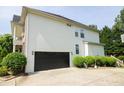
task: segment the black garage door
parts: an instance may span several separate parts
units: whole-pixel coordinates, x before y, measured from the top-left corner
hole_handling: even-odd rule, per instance
[[[69,67],[69,52],[35,52],[35,71],[47,70],[52,69],[60,68]]]

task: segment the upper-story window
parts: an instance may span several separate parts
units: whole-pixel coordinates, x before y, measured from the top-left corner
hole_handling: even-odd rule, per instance
[[[81,39],[82,38],[84,38],[84,33],[82,31],[80,34]]]
[[[83,30],[81,30],[80,35],[81,38],[84,38],[84,34]]]
[[[75,37],[78,37],[78,32],[75,32]]]

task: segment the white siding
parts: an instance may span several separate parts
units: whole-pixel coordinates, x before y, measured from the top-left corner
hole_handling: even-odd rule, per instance
[[[34,60],[32,59],[33,55],[32,57],[30,53],[31,52],[30,47],[32,45],[29,45],[30,41],[30,35],[29,37],[30,30],[29,23],[30,25],[29,20],[29,16],[27,16],[25,22],[25,38],[26,36],[25,41],[25,54],[27,58],[27,62],[26,69],[25,71],[28,72],[34,72]]]
[[[99,43],[99,33],[87,30],[84,30],[85,38],[84,40],[90,42]]]
[[[26,40],[26,53],[25,53],[27,57],[27,61],[28,61],[26,68],[26,72],[34,72],[34,51],[42,51],[65,52],[70,52],[70,55],[75,55],[75,44],[79,44],[80,52],[79,56],[80,55],[85,56],[85,43],[84,45],[83,41],[87,41],[99,43],[99,34],[96,32],[89,31],[84,29],[84,32],[85,38],[80,38],[80,31],[82,28],[75,26],[72,25],[71,27],[67,26],[66,23],[58,22],[60,21],[55,21],[51,19],[39,16],[37,16],[33,14],[28,14],[26,20],[25,24]],[[79,31],[79,37],[75,37],[75,31]],[[72,63],[69,64],[72,65]]]
[[[88,55],[93,56],[104,56],[104,48],[105,47],[96,45],[90,44],[88,44]]]
[[[28,15],[29,18],[28,29],[29,27],[28,32],[28,36],[29,34],[28,41],[28,65],[31,67],[27,67],[27,70],[27,72],[33,72],[34,70],[34,55],[31,53],[34,51],[45,51],[62,52],[73,52],[73,46],[74,46],[73,42],[74,40],[73,33],[70,29],[70,27],[69,27],[65,24],[60,23],[49,19],[33,15],[29,14],[31,15]],[[28,69],[28,68],[32,68],[30,69]]]
[[[66,26],[66,24],[63,24],[52,20],[37,16],[33,15],[30,14],[29,17],[30,17],[29,26],[30,30],[29,31],[29,43],[30,49],[33,49],[30,51],[60,51],[64,52],[66,51],[71,52],[72,50],[74,37],[72,37],[73,33],[72,31],[71,33],[70,27]]]

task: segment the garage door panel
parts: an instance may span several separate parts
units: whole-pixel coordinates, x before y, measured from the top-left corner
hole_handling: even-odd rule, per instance
[[[69,52],[35,52],[35,71],[45,70],[52,69],[61,68],[65,67],[69,67]]]

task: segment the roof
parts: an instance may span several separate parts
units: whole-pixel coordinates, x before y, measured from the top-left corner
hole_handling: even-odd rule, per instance
[[[104,46],[106,45],[102,43],[91,42],[87,41],[83,41],[86,43],[95,45]]]
[[[20,20],[20,16],[16,15],[14,15],[13,18],[13,22],[17,22],[17,24]]]
[[[22,21],[23,23],[25,19],[27,14],[30,13],[40,16],[44,16],[45,14],[45,17],[48,16],[53,19],[56,20],[66,22],[68,24],[79,26],[82,28],[92,31],[98,32],[99,34],[99,31],[90,27],[86,25],[73,20],[68,18],[64,17],[63,16],[52,13],[51,13],[44,11],[40,10],[27,7],[23,7],[21,16],[21,20],[24,20]]]

